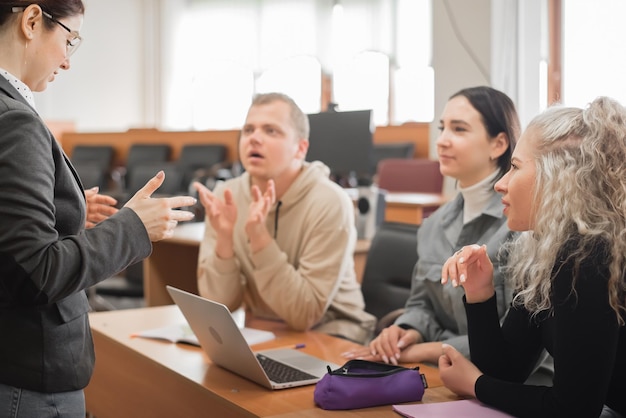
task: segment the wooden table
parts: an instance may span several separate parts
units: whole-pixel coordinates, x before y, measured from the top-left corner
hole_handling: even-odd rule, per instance
[[[174,303],[166,290],[165,285],[171,285],[198,295],[197,282],[197,266],[200,243],[203,237],[205,226],[204,222],[182,223],[174,230],[174,237],[153,243],[153,250],[150,256],[144,260],[144,295],[146,306],[156,306]],[[359,240],[355,248],[354,257],[355,268],[358,280],[362,277],[369,248],[371,242],[364,240]]]
[[[184,323],[184,318],[176,306],[170,306],[92,313],[90,318],[96,352],[96,366],[93,377],[85,391],[87,411],[97,418],[158,417],[281,417],[399,417],[389,406],[385,406],[349,411],[325,411],[315,406],[313,399],[314,385],[275,391],[271,391],[212,364],[203,351],[194,346],[130,337],[135,332],[177,323]],[[275,340],[253,346],[254,351],[299,343],[306,343],[305,352],[338,364],[345,363],[340,353],[358,346],[352,342],[316,332],[291,332],[280,322],[247,320],[247,326],[271,330],[278,336]],[[429,384],[422,402],[437,402],[459,399],[443,386],[436,368],[421,364],[420,369],[425,374]]]

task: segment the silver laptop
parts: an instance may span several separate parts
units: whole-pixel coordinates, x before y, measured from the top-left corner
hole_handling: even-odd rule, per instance
[[[291,348],[266,350],[254,353],[250,348],[227,307],[222,304],[203,298],[199,296],[170,286],[166,286],[169,293],[182,312],[199,341],[202,348],[214,363],[228,370],[270,389],[282,389],[292,387],[315,384],[327,371],[327,366],[334,370],[340,366]]]

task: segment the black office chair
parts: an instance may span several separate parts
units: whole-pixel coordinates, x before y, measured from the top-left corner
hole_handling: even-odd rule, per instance
[[[194,179],[201,177],[211,172],[214,167],[219,164],[223,164],[226,160],[227,154],[227,149],[225,145],[215,144],[204,144],[202,145],[184,145],[181,150],[181,153],[176,163],[181,176],[182,182],[180,192],[188,193],[190,185]]]
[[[99,187],[101,191],[105,191],[108,187],[108,178],[107,171],[103,170],[99,164],[91,162],[73,162],[72,164],[77,173],[84,188],[89,189],[93,187]]]
[[[129,198],[151,178],[155,174],[161,169],[164,169],[170,157],[171,151],[171,147],[167,144],[133,144],[129,149],[125,166],[114,169],[111,176],[116,184],[115,189],[110,191],[109,194],[118,200],[118,207],[123,206]],[[146,174],[146,167],[151,167],[153,172]],[[168,183],[171,180],[166,177]]]
[[[165,172],[165,178],[161,186],[153,193],[152,197],[165,197],[180,194],[182,185],[182,175],[175,163],[167,162],[152,162],[150,163],[141,163],[134,166],[130,174],[126,176],[126,187],[124,191],[115,196],[118,200],[118,206],[122,206],[126,202],[153,177],[161,170]]]
[[[182,181],[182,174],[175,163],[142,163],[134,167],[131,176],[129,176],[126,189],[129,199],[133,195],[140,189],[153,177],[160,171],[163,170],[165,174],[165,179],[163,183],[152,196],[169,196],[181,193]]]
[[[362,290],[365,302],[365,310],[377,317],[376,335],[390,324],[403,312],[406,301],[409,297],[414,268],[417,261],[417,235],[418,225],[389,222],[383,222],[378,228],[369,249],[362,281]]]
[[[133,170],[138,166],[145,164],[150,164],[165,163],[170,159],[171,149],[168,144],[132,144],[129,150],[125,166],[125,179],[128,180],[133,174]]]
[[[95,284],[96,294],[101,295],[105,295],[121,297],[143,298],[144,294],[143,287],[143,269],[142,267],[143,261],[131,265],[121,274],[107,279],[96,285]]]
[[[101,191],[106,191],[108,187],[114,153],[114,147],[105,145],[76,145],[73,149],[70,159],[80,178],[85,188],[90,188],[95,186],[99,187]]]

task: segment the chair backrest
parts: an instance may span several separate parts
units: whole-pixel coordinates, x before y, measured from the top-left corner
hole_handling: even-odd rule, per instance
[[[409,297],[414,268],[417,261],[417,233],[419,226],[412,224],[407,224],[391,222],[383,222],[378,228],[369,249],[362,281],[362,290],[365,302],[365,310],[380,319],[387,314],[397,309],[404,308],[406,301]]]
[[[110,169],[114,153],[114,150],[112,146],[104,145],[77,145],[73,148],[70,160],[74,163],[87,163],[87,162],[95,164],[102,169]]]
[[[114,147],[106,145],[76,145],[73,149],[70,159],[77,171],[80,177],[84,187],[89,188],[95,186],[99,186],[101,191],[108,189],[108,180],[114,154]]]
[[[165,174],[165,179],[162,185],[155,193],[155,195],[172,195],[180,193],[182,183],[181,174],[177,166],[171,163],[146,162],[138,164],[134,167],[131,173],[128,177],[125,199],[129,199],[153,177],[157,174],[158,171],[163,170]]]
[[[428,159],[397,159],[384,159],[378,164],[377,173],[377,180],[379,188],[392,192],[442,193],[443,184],[443,176],[439,169],[439,162]]]
[[[101,169],[99,164],[92,162],[76,162],[72,164],[77,173],[84,188],[89,189],[96,186],[100,188],[100,190],[105,191],[108,185],[108,177],[105,171]]]
[[[167,144],[133,144],[129,149],[126,163],[127,173],[131,171],[136,165],[146,163],[152,163],[165,162],[169,160],[171,152],[171,147]]]
[[[186,190],[193,179],[198,175],[198,171],[208,172],[211,168],[217,164],[225,162],[227,149],[225,145],[213,144],[207,144],[205,145],[186,145],[181,148],[181,152],[177,164],[182,176],[182,186],[181,190]]]
[[[379,162],[385,159],[389,159],[393,158],[400,159],[413,159],[416,145],[412,142],[402,142],[400,143],[396,143],[374,144],[372,152],[372,162],[373,164],[372,173],[376,172]]]

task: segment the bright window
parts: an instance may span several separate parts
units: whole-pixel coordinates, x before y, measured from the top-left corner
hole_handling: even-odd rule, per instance
[[[231,129],[240,127],[245,117],[254,86],[253,74],[251,69],[232,61],[217,60],[194,74],[189,92],[191,109],[187,113],[191,118],[190,122],[193,127],[200,130],[215,129]]]
[[[373,109],[373,117],[375,125],[387,125],[388,117],[389,77],[389,60],[386,55],[376,52],[363,52],[350,59],[343,61],[336,67],[333,75],[334,99],[340,111]]]
[[[626,14],[626,3],[622,0],[604,0],[600,2],[592,2],[585,0],[563,0],[563,53],[562,102],[568,105],[583,107],[598,96],[603,95],[612,97],[626,105],[626,83],[624,83],[624,70],[626,66],[626,50],[624,43],[626,36],[626,26],[623,21]]]
[[[256,92],[259,93],[279,91],[289,95],[305,113],[320,113],[322,72],[320,63],[316,58],[308,56],[298,56],[276,62],[273,66],[267,69],[256,81]]]
[[[431,65],[431,0],[189,0],[168,55],[173,61],[163,119],[164,127],[170,129],[230,129],[240,127],[252,97],[257,92],[278,91],[288,94],[308,113],[320,112],[322,103],[322,77],[327,76],[332,82],[332,101],[338,104],[339,110],[374,109],[375,124],[402,123],[408,121],[431,121],[433,116],[433,75]]]

